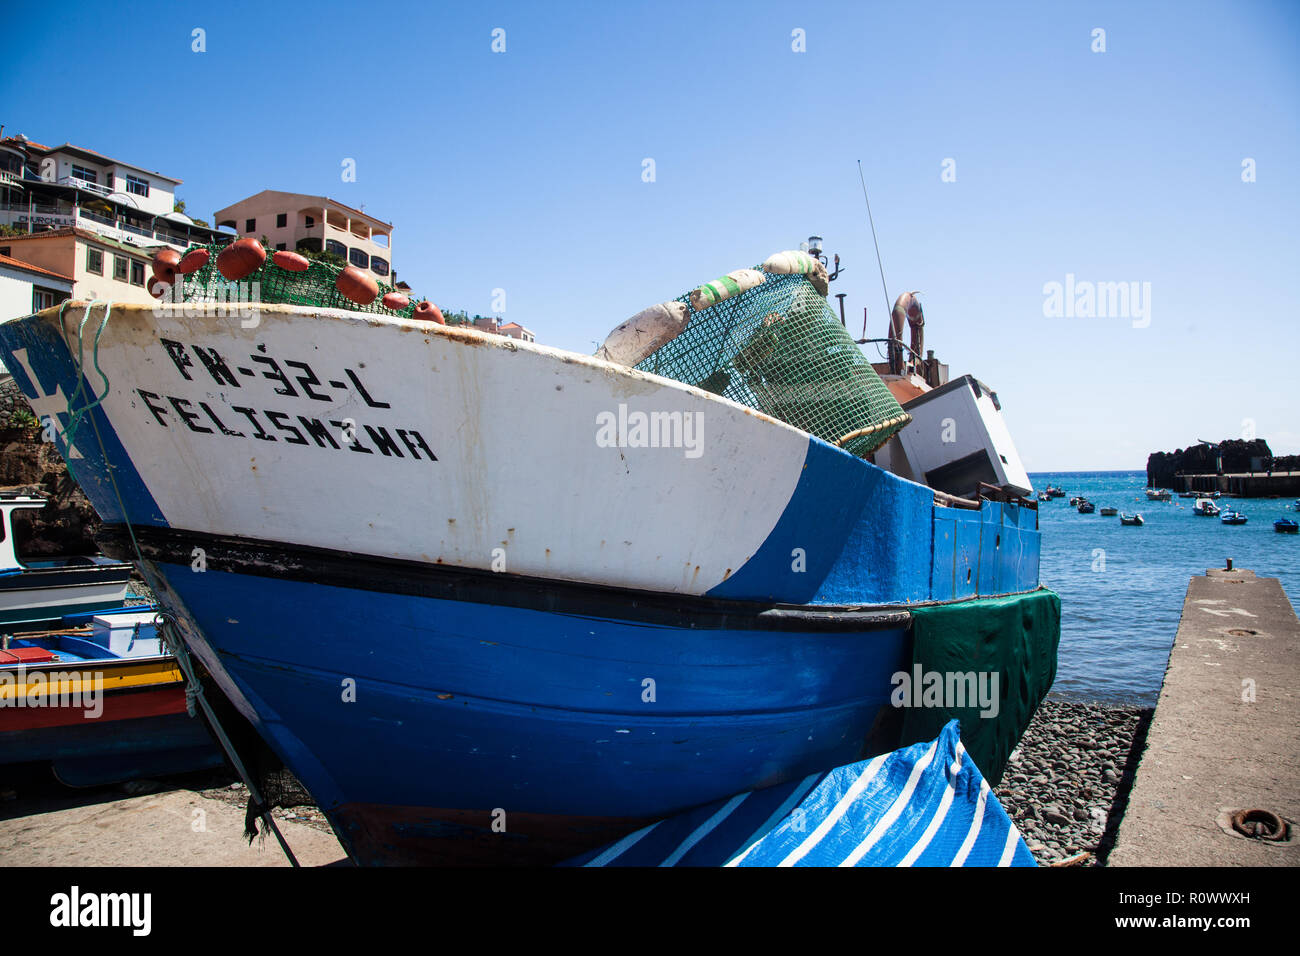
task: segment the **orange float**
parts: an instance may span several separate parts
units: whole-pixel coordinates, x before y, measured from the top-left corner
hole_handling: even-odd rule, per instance
[[[210,252],[204,248],[198,248],[187,253],[175,267],[175,271],[182,275],[187,275],[197,271],[207,265],[210,260]]]
[[[217,267],[222,276],[231,281],[241,280],[261,268],[266,259],[266,251],[257,239],[245,238],[234,241],[217,255]]]
[[[182,257],[177,250],[169,248],[162,248],[154,256],[152,262],[152,271],[154,276],[169,283],[174,283],[176,274],[176,268]]]
[[[272,257],[274,263],[281,268],[293,272],[301,272],[309,270],[311,263],[307,258],[297,253],[283,250],[274,253]]]
[[[348,266],[341,271],[335,283],[338,291],[347,298],[361,305],[367,305],[374,301],[378,294],[378,284],[376,280],[355,266]]]
[[[424,300],[417,305],[414,311],[413,318],[423,321],[446,325],[445,320],[439,308],[428,300]]]
[[[383,306],[391,310],[398,311],[404,310],[409,304],[409,299],[406,295],[396,292],[390,292],[385,295],[382,300]]]

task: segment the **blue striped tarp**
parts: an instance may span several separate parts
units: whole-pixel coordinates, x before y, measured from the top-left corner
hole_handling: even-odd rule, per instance
[[[958,721],[948,722],[937,739],[778,786],[750,792],[703,806],[648,826],[611,845],[566,862],[568,866],[1036,866],[1019,833],[960,742]]]

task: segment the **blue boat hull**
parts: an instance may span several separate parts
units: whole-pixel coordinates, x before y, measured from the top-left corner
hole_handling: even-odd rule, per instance
[[[665,815],[739,792],[779,783],[891,748],[892,739],[869,745],[873,730],[890,715],[890,676],[910,665],[906,612],[776,618],[740,605],[679,610],[672,625],[650,597],[627,604],[628,617],[578,613],[561,594],[549,601],[558,610],[331,585],[212,568],[200,574],[177,562],[147,561],[146,572],[172,607],[182,608],[188,641],[235,705],[308,788],[357,862],[548,861],[592,847]],[[537,605],[524,588],[498,581],[497,600]],[[461,594],[474,598],[472,586],[456,585]]]

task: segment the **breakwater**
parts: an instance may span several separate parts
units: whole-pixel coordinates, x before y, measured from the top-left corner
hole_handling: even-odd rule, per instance
[[[1177,491],[1214,491],[1250,497],[1267,496],[1293,496],[1299,493],[1292,484],[1300,482],[1300,455],[1275,456],[1266,440],[1257,438],[1250,440],[1227,439],[1216,444],[1203,443],[1170,452],[1153,452],[1147,457],[1147,487],[1171,489]],[[1296,473],[1290,480],[1283,477],[1287,472]]]

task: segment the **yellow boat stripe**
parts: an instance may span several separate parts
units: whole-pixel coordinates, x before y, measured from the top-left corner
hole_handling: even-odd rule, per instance
[[[9,667],[0,671],[0,700],[15,699],[15,695],[30,696],[33,690],[42,695],[79,694],[84,686],[87,691],[97,688],[106,691],[131,687],[162,686],[183,682],[183,675],[174,661],[170,658],[165,660],[125,664],[98,662],[71,662],[65,667],[56,666],[40,670]],[[58,676],[58,681],[51,681],[49,676]],[[37,674],[43,675],[38,680],[34,680]]]

